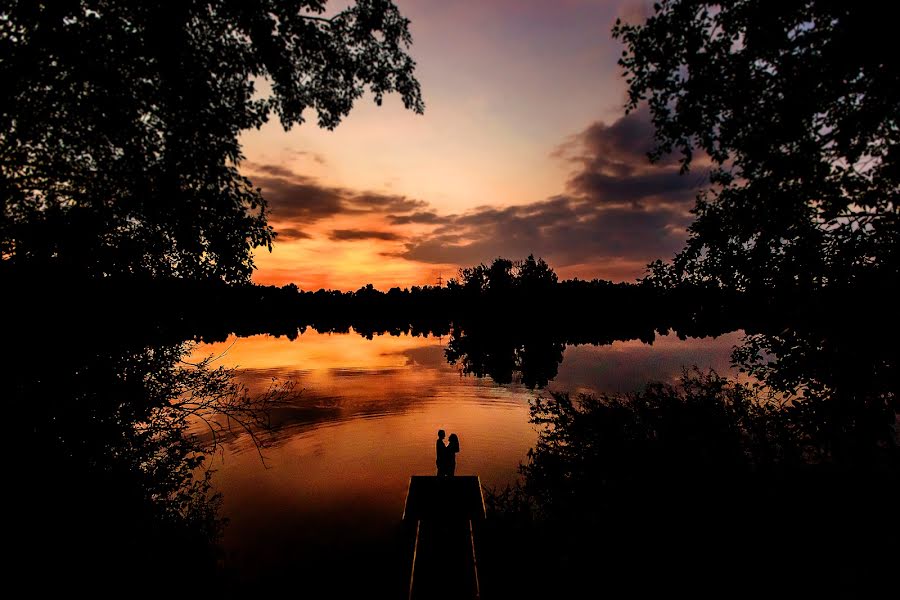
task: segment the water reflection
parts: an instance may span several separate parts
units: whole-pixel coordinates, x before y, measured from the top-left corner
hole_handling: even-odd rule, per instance
[[[459,365],[463,373],[483,377],[489,377],[499,384],[507,384],[517,380],[530,389],[544,387],[556,377],[565,346],[562,341],[545,330],[528,328],[500,327],[475,327],[470,329],[454,326],[444,354],[450,363]]]
[[[730,354],[733,347],[739,343],[743,333],[738,331],[714,337],[680,339],[674,334],[657,336],[651,345],[638,340],[619,341],[608,345],[568,345],[556,378],[548,385],[548,389],[573,393],[626,393],[640,390],[650,381],[675,382],[685,366],[695,365],[716,370],[720,374],[728,374],[740,380],[745,379],[733,369],[730,362]]]
[[[260,335],[200,345],[194,351],[194,357],[217,356],[220,364],[237,367],[240,381],[256,392],[267,389],[274,379],[292,379],[299,394],[272,413],[273,443],[263,450],[267,467],[263,467],[248,437],[238,435],[214,461],[216,488],[224,493],[224,514],[231,520],[224,539],[228,562],[239,574],[239,580],[257,586],[261,581],[276,587],[299,574],[311,581],[323,581],[334,574],[337,554],[341,565],[372,552],[381,559],[361,562],[353,567],[365,571],[365,589],[396,590],[398,560],[387,559],[402,508],[409,474],[431,474],[434,469],[434,432],[440,429],[459,433],[465,441],[457,463],[457,474],[478,473],[487,486],[501,486],[517,478],[517,468],[537,439],[537,432],[529,422],[529,400],[539,393],[540,378],[521,374],[536,363],[521,359],[529,353],[512,351],[516,358],[496,381],[487,369],[482,372],[467,367],[492,355],[482,351],[475,358],[458,350],[474,348],[471,337],[376,336],[369,340],[354,334],[324,334],[309,330],[294,340]],[[679,340],[674,335],[658,337],[652,346],[633,340],[601,346],[564,345],[540,355],[553,361],[552,375],[544,369],[549,389],[627,391],[640,388],[648,379],[675,380],[684,364],[697,364],[727,371],[729,350],[739,337],[735,333],[715,338]],[[340,580],[348,589],[360,582]],[[509,341],[497,345],[509,353]],[[457,362],[447,362],[453,352]]]

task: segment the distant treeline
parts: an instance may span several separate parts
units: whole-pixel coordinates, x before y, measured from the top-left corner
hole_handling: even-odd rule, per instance
[[[61,273],[39,278],[6,277],[6,313],[12,325],[40,329],[42,324],[71,331],[84,328],[95,334],[161,336],[166,339],[194,337],[208,341],[222,340],[230,334],[247,335],[267,333],[293,338],[310,328],[320,332],[340,333],[354,331],[366,337],[383,334],[448,335],[454,326],[551,330],[573,343],[597,342],[607,337],[617,339],[622,335],[652,339],[655,330],[673,328],[689,336],[697,332],[694,321],[702,322],[704,330],[731,330],[741,325],[731,317],[737,299],[718,296],[707,291],[682,290],[675,294],[643,285],[594,280],[570,280],[535,286],[516,281],[510,286],[468,284],[452,279],[447,286],[416,286],[380,291],[368,285],[350,293],[334,290],[303,291],[294,286],[227,285],[220,282],[173,279],[132,279],[74,280]]]
[[[810,296],[795,292],[777,295],[767,292],[739,293],[710,286],[682,285],[669,289],[647,282],[618,283],[602,280],[559,280],[547,264],[531,257],[519,263],[497,258],[492,265],[464,269],[445,286],[415,286],[382,291],[368,285],[350,293],[334,290],[305,291],[292,284],[284,286],[228,285],[216,280],[118,278],[75,280],[62,273],[46,273],[38,278],[5,274],[5,311],[11,327],[37,331],[46,326],[61,332],[151,338],[151,342],[193,339],[218,342],[232,333],[243,336],[264,333],[295,338],[309,327],[319,332],[344,333],[352,330],[366,337],[377,335],[447,335],[458,329],[549,337],[569,343],[607,343],[620,339],[652,340],[656,334],[674,331],[681,336],[714,335],[738,329],[750,331],[778,329],[781,323],[834,323],[844,311],[858,310],[860,292],[844,293],[838,289]],[[890,303],[896,290],[874,290],[865,296],[869,305]],[[864,310],[847,322],[851,328],[866,321]]]

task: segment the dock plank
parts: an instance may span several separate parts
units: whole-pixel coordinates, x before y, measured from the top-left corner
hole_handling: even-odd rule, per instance
[[[477,476],[443,477],[428,476],[411,476],[403,516],[404,521],[416,524],[416,535],[413,549],[409,591],[409,599],[426,598],[480,598],[477,564],[477,537],[478,525],[486,516],[480,480]]]

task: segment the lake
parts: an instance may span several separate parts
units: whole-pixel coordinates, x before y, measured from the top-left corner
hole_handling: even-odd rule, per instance
[[[446,360],[447,337],[377,336],[370,340],[355,334],[323,334],[308,330],[295,340],[261,335],[197,345],[192,358],[217,357],[213,364],[236,368],[237,378],[253,393],[263,393],[273,382],[294,381],[295,396],[272,413],[272,434],[261,454],[248,435],[236,433],[210,461],[215,489],[224,494],[223,515],[230,520],[224,535],[225,563],[237,585],[280,588],[293,580],[302,588],[385,590],[402,578],[393,566],[406,549],[395,542],[410,474],[434,474],[434,450],[437,429],[458,433],[461,445],[456,474],[478,474],[486,487],[501,487],[513,482],[539,432],[529,422],[529,400],[549,390],[576,393],[615,393],[637,391],[650,381],[675,381],[685,366],[695,365],[735,376],[729,365],[730,348],[740,341],[740,331],[715,337],[679,339],[676,335],[657,336],[652,345],[633,340],[601,345],[565,345],[556,375],[545,389],[529,389],[520,383],[501,384],[464,373],[461,363],[451,364]]]

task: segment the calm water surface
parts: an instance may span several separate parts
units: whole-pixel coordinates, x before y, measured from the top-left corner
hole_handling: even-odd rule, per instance
[[[315,579],[328,571],[321,566],[375,555],[400,520],[409,475],[434,473],[434,442],[438,428],[459,434],[461,445],[456,474],[478,474],[486,486],[502,486],[515,480],[518,467],[537,438],[537,430],[529,422],[529,400],[543,392],[464,375],[444,358],[445,337],[382,336],[369,340],[355,334],[319,334],[309,330],[294,341],[262,335],[197,346],[193,357],[218,356],[214,364],[237,368],[240,381],[254,393],[264,391],[274,381],[293,380],[298,395],[272,415],[274,438],[261,457],[247,434],[225,442],[222,452],[212,459],[215,486],[224,496],[224,514],[230,521],[225,533],[226,562],[246,581],[267,580],[296,576]],[[626,392],[640,389],[647,381],[675,381],[684,366],[712,367],[722,374],[729,373],[729,353],[741,336],[737,332],[713,338],[679,340],[675,335],[658,337],[651,346],[636,340],[601,346],[567,346],[557,376],[547,388],[573,392]]]

